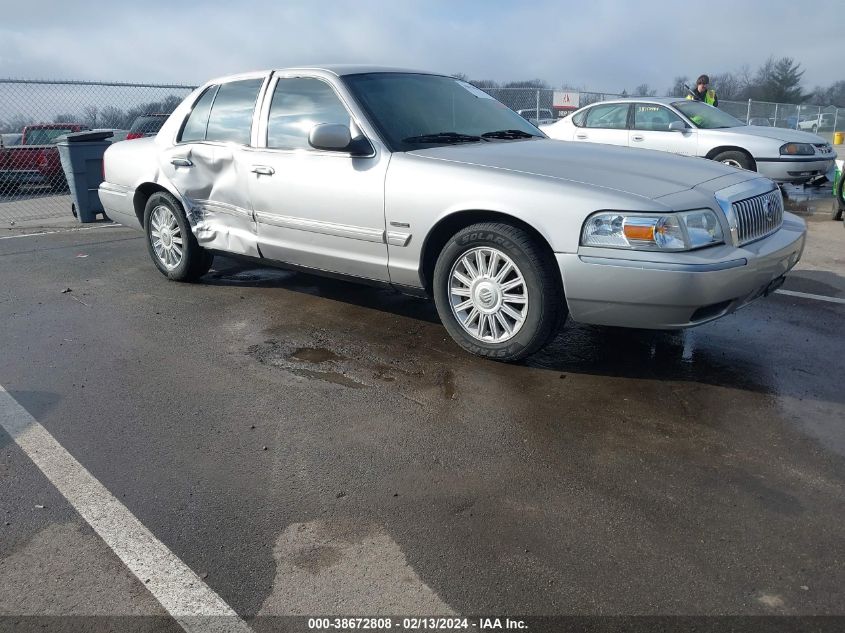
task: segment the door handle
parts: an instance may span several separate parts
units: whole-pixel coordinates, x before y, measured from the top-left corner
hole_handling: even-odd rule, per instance
[[[177,167],[190,167],[194,165],[189,159],[182,157],[177,157],[170,160],[171,164]]]
[[[641,135],[636,135],[632,136],[632,138],[633,141],[643,141],[644,139],[645,138]]]
[[[269,166],[259,165],[253,165],[251,171],[256,174],[261,175],[273,175],[275,172],[274,168]]]
[[[582,140],[584,140],[588,138],[586,134],[576,134],[576,138]]]

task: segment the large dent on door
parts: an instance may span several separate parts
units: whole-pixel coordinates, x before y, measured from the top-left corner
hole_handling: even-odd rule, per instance
[[[259,257],[256,228],[248,196],[248,185],[243,174],[239,173],[234,151],[225,147],[205,147],[198,151],[196,147],[187,155],[193,164],[191,168],[181,168],[173,180],[185,206],[189,223],[199,244],[205,248]]]

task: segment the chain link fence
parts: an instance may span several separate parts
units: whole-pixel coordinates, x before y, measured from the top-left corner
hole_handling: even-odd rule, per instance
[[[833,132],[845,132],[845,109],[828,106],[802,105],[767,102],[753,100],[743,101],[730,101],[720,100],[719,107],[748,125],[768,126],[801,130],[817,134],[832,142]],[[554,110],[554,89],[515,88],[490,88],[486,92],[535,124],[549,123],[569,113],[565,110]],[[580,91],[578,107],[583,107],[600,101],[624,97],[635,98],[637,95]]]
[[[71,207],[67,183],[60,164],[57,141],[63,134],[88,129],[108,129],[114,132],[113,142],[157,131],[157,127],[145,129],[138,124],[157,119],[146,115],[169,114],[194,87],[189,85],[70,81],[44,81],[0,79],[0,226],[24,220],[37,220],[68,215]],[[845,108],[747,101],[720,101],[719,107],[747,124],[806,130],[832,140],[834,132],[845,132]],[[552,123],[569,112],[554,109],[554,89],[497,88],[486,90],[489,94],[535,124]],[[626,95],[610,93],[579,91],[578,107]]]
[[[71,81],[43,81],[0,79],[0,227],[26,220],[39,220],[70,215],[71,207],[68,185],[60,162],[57,142],[64,134],[90,129],[108,129],[114,131],[113,142],[156,131],[149,127],[150,114],[169,114],[194,87],[185,85],[145,84]]]

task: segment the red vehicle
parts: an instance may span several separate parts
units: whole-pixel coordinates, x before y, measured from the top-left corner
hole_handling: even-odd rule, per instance
[[[54,190],[63,190],[68,187],[62,169],[56,144],[59,137],[71,133],[91,129],[86,125],[74,123],[32,124],[23,128],[19,143],[8,147],[0,146],[0,195],[13,193],[22,185],[48,185]]]

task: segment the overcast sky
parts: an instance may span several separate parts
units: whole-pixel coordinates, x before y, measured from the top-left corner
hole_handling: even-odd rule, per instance
[[[677,75],[713,74],[748,64],[754,69],[770,55],[795,57],[806,70],[803,83],[807,89],[845,78],[839,45],[842,40],[842,0],[700,0],[691,2],[602,0],[556,1],[483,0],[421,1],[406,0],[201,2],[186,0],[117,0],[101,3],[66,0],[5,1],[0,24],[0,77],[52,79],[57,78],[198,83],[214,76],[252,69],[333,62],[396,65],[500,80],[542,78],[555,87],[565,83],[594,90],[616,92],[646,82],[663,94]]]

